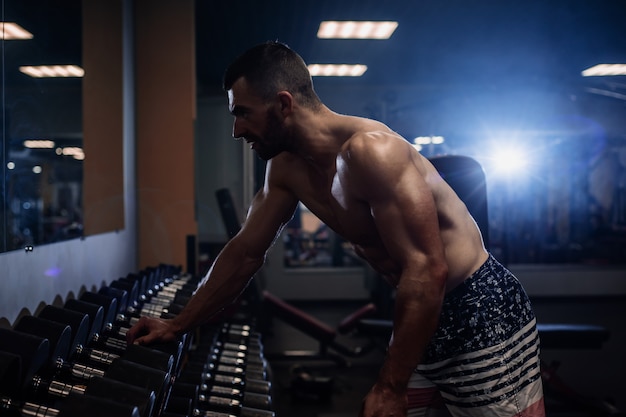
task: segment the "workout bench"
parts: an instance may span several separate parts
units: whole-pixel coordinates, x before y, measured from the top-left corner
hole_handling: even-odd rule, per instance
[[[310,360],[318,360],[329,359],[341,366],[346,366],[348,363],[346,357],[353,358],[363,356],[372,350],[376,345],[373,341],[362,347],[350,348],[336,341],[338,334],[347,334],[356,328],[359,322],[365,318],[373,315],[378,310],[373,303],[368,303],[343,319],[335,329],[318,319],[267,291],[263,291],[262,295],[263,305],[266,310],[272,313],[272,317],[280,319],[313,338],[319,343],[319,351],[287,351],[276,354],[268,354],[268,359],[273,360],[287,359]]]

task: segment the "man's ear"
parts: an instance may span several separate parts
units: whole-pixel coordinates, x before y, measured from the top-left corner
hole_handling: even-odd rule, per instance
[[[288,115],[292,112],[294,104],[294,98],[290,92],[286,91],[281,91],[277,93],[280,107],[281,114],[282,113],[284,117]]]

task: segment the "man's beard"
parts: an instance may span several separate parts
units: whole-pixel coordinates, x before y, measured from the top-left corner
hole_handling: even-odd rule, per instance
[[[255,150],[257,154],[262,160],[267,161],[284,151],[289,150],[289,136],[280,119],[277,115],[270,110],[267,114],[266,119],[266,131],[262,139],[258,140],[256,143],[257,145]]]

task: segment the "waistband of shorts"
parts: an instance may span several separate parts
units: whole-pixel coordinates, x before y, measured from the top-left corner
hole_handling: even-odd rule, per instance
[[[488,253],[488,259],[471,275],[460,284],[452,290],[445,295],[444,300],[448,301],[449,300],[456,298],[464,294],[472,287],[473,283],[481,279],[487,272],[497,270],[504,269],[504,268],[491,253]]]

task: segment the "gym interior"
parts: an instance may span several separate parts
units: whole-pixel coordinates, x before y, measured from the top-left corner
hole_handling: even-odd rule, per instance
[[[236,232],[263,177],[265,166],[243,142],[232,140],[232,119],[221,84],[224,69],[242,50],[268,40],[280,40],[295,49],[310,64],[360,64],[360,76],[313,75],[317,95],[334,111],[381,120],[413,144],[437,166],[465,202],[483,232],[487,249],[517,276],[530,296],[539,325],[547,416],[619,416],[626,411],[626,89],[626,6],[619,0],[489,1],[346,1],[64,0],[2,0],[1,65],[2,147],[0,192],[0,415],[117,415],[168,416],[201,415],[338,417],[355,416],[381,365],[393,315],[394,292],[331,230],[302,205],[273,246],[264,266],[230,313],[211,321],[175,344],[135,350],[124,345],[124,333],[139,315],[176,315],[228,239]],[[325,21],[393,22],[395,31],[385,39],[326,38],[318,30]]]

